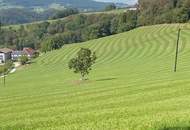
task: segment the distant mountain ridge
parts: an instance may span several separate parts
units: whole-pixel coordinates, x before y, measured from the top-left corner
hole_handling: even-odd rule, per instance
[[[55,4],[66,7],[71,7],[81,9],[98,10],[102,9],[107,5],[110,3],[100,2],[99,2],[92,0],[0,0],[0,9],[4,7],[8,7],[7,8],[11,7],[32,8],[30,9],[39,8],[47,8],[53,4]]]

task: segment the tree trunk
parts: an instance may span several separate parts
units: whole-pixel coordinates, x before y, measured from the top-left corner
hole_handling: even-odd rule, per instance
[[[85,74],[81,73],[81,79],[79,80],[83,80],[81,81],[86,80],[88,79],[86,77],[85,79]]]

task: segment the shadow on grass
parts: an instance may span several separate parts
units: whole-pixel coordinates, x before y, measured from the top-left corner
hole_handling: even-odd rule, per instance
[[[27,62],[27,64],[32,64],[37,62],[35,61],[31,61]]]
[[[105,81],[116,80],[118,78],[105,78],[96,80],[97,81]]]
[[[161,130],[190,130],[190,126],[188,127],[168,127],[160,129]]]

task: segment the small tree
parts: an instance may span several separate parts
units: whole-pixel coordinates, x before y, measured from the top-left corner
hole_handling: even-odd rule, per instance
[[[81,48],[79,52],[77,53],[77,57],[70,60],[68,65],[69,67],[69,69],[73,69],[74,71],[74,73],[80,73],[82,78],[83,81],[86,74],[87,75],[88,75],[90,70],[91,70],[92,65],[94,64],[97,58],[95,52],[93,52],[89,49],[85,48]]]
[[[25,65],[29,60],[27,56],[23,55],[20,57],[20,61],[22,65]]]

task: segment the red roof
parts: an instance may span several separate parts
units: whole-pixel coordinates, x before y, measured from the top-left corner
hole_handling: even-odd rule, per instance
[[[32,56],[35,52],[35,50],[31,48],[23,48],[23,50],[27,55],[31,55]]]

